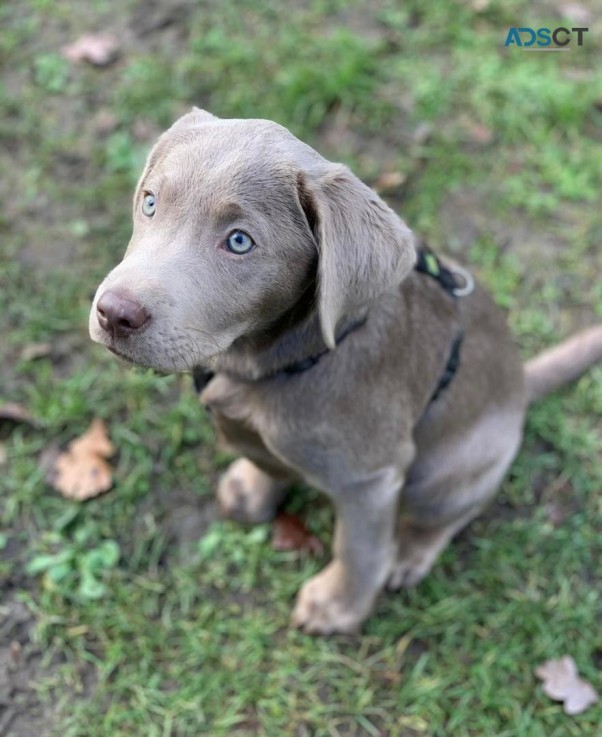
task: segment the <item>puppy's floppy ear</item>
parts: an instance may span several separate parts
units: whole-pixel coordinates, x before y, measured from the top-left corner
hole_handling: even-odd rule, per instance
[[[322,333],[327,346],[335,348],[337,328],[343,319],[376,300],[380,295],[400,282],[411,271],[416,259],[413,235],[403,222],[370,188],[365,185],[344,165],[332,164],[316,175],[301,175],[298,182],[300,203],[317,242],[319,256],[318,279],[318,304]]]

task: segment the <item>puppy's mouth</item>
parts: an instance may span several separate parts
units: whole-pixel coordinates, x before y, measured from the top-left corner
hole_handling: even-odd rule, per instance
[[[104,346],[111,352],[118,357],[127,362],[133,365],[137,365],[135,360],[129,356],[121,352],[111,345]]]

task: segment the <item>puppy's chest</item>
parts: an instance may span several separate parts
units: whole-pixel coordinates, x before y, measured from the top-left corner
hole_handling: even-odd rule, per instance
[[[284,387],[276,386],[266,389],[234,381],[219,374],[202,393],[201,400],[214,417],[226,441],[235,448],[240,445],[240,438],[244,438],[246,448],[254,436],[258,446],[269,449],[275,456],[296,468],[306,464],[309,453],[304,449],[311,447],[316,455],[315,440],[329,424],[320,419],[321,412],[313,395],[291,397]]]
[[[306,391],[300,391],[300,386],[292,387],[284,383],[267,388],[250,386],[219,375],[210,384],[201,396],[202,401],[212,412],[221,433],[228,444],[243,455],[250,457],[254,446],[258,453],[268,453],[318,488],[328,488],[348,476],[353,478],[362,468],[387,465],[399,455],[404,434],[404,428],[398,413],[384,410],[369,392],[346,397],[335,391],[319,393],[306,381]]]

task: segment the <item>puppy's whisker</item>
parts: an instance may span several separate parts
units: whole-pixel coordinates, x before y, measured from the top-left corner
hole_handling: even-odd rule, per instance
[[[199,328],[192,326],[186,325],[188,326],[183,326],[183,330],[199,333],[208,341],[214,345],[218,351],[221,351],[222,349],[215,338],[207,332]]]

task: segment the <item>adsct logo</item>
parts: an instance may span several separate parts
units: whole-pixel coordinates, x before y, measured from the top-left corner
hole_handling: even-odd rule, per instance
[[[559,27],[553,30],[546,28],[535,29],[528,27],[511,27],[508,31],[504,46],[508,47],[514,45],[528,51],[569,51],[571,43],[576,36],[577,46],[583,46],[583,36],[590,29],[586,28],[571,28]]]

